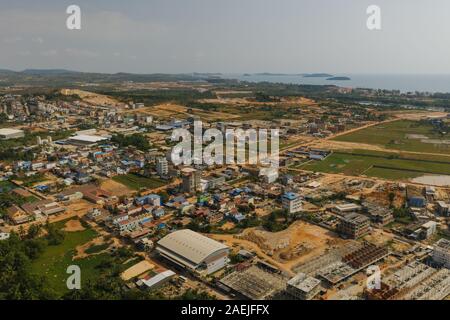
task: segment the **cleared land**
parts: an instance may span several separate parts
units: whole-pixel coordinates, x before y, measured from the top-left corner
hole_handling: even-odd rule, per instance
[[[77,246],[92,240],[98,234],[92,229],[89,228],[82,231],[70,232],[66,232],[64,241],[60,244],[46,247],[45,251],[37,260],[33,261],[32,269],[36,274],[45,275],[48,279],[50,288],[61,294],[67,291],[66,282],[68,275],[66,272],[68,266],[75,264],[79,266],[83,270],[82,283],[84,283],[90,279],[94,279],[99,274],[96,268],[107,256],[95,256],[73,261],[73,257]],[[62,221],[55,224],[60,229],[65,228],[67,221]]]
[[[450,144],[445,142],[450,141],[450,133],[442,135],[437,132],[431,124],[421,121],[399,120],[370,127],[347,134],[338,136],[332,140],[339,141],[376,145],[388,149],[416,152],[450,154]]]
[[[113,180],[124,185],[129,188],[136,190],[141,190],[139,189],[144,188],[153,189],[158,188],[166,184],[166,182],[162,180],[156,178],[152,178],[140,176],[135,174],[128,174],[126,175],[121,175],[113,177]]]
[[[322,161],[318,161],[310,162],[300,167],[301,169],[305,170],[332,173],[341,173],[354,176],[363,175],[382,178],[395,180],[412,178],[428,174],[435,174],[450,175],[450,158],[443,156],[441,157],[437,156],[414,154],[401,154],[362,150],[353,150],[352,152],[348,151],[336,151],[331,155]]]
[[[109,179],[102,181],[100,187],[104,190],[109,192],[116,196],[120,196],[132,194],[134,191],[121,183],[117,182],[112,179]]]
[[[58,245],[48,245],[42,255],[32,263],[32,272],[38,275],[45,275],[48,281],[48,287],[53,290],[60,296],[68,292],[66,281],[69,275],[66,271],[69,265],[78,265],[82,271],[81,282],[82,286],[91,280],[95,280],[105,272],[109,272],[114,268],[121,272],[137,262],[135,258],[123,258],[113,257],[108,253],[97,252],[89,254],[87,252],[82,255],[80,253],[80,247],[87,246],[94,243],[94,239],[102,239],[96,231],[86,224],[82,225],[83,230],[80,229],[81,224],[79,220],[75,219],[70,219],[53,223],[58,229],[65,230],[65,237],[62,243]],[[73,232],[68,230],[77,225],[79,228],[72,228]],[[104,244],[102,242],[97,244]]]
[[[261,258],[276,266],[280,267],[284,271],[291,272],[292,268],[297,265],[322,254],[330,247],[339,247],[347,242],[333,233],[321,227],[301,221],[296,221],[288,228],[282,231],[273,233],[254,228],[245,229],[243,233],[236,235],[227,235],[209,234],[214,239],[223,241],[230,246],[237,246],[254,252]]]
[[[82,90],[74,89],[62,89],[61,92],[64,95],[77,95],[84,101],[91,104],[96,105],[115,105],[119,104],[119,102],[113,98],[110,97],[105,95],[95,93]]]

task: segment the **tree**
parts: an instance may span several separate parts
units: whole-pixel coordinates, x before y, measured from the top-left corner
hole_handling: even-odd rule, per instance
[[[64,231],[57,228],[54,225],[48,224],[47,223],[46,228],[48,233],[47,236],[48,244],[51,245],[58,245],[62,243],[64,241],[65,237],[65,233]]]
[[[0,299],[15,300],[19,300],[24,299],[28,300],[35,299],[56,299],[56,294],[49,287],[44,276],[33,274],[31,267],[31,260],[38,255],[45,243],[38,240],[30,240],[22,241],[17,234],[12,233],[9,239],[0,242]]]
[[[28,239],[33,239],[37,238],[40,234],[42,230],[42,225],[38,224],[32,224],[29,228],[26,237]]]

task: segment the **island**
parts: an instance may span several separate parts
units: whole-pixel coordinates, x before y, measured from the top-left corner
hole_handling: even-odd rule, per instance
[[[326,79],[326,80],[335,81],[346,81],[351,80],[351,78],[342,76],[338,76],[336,77],[331,77]]]
[[[303,77],[306,78],[320,78],[333,77],[333,75],[325,73],[314,73],[310,74],[303,74]]]

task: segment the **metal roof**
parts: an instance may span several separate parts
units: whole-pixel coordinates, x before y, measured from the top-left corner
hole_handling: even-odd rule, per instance
[[[81,135],[76,135],[72,137],[69,138],[69,140],[79,141],[88,142],[94,143],[107,140],[107,138],[101,136],[89,135],[79,134]]]
[[[8,135],[22,133],[25,131],[16,129],[9,128],[0,128],[0,134],[3,135]]]
[[[196,264],[200,264],[209,256],[221,250],[228,249],[226,245],[202,235],[189,229],[174,231],[158,241],[158,246],[168,250]]]

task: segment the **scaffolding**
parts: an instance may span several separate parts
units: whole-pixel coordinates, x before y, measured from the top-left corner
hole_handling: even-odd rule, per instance
[[[253,265],[245,270],[237,271],[230,274],[220,280],[220,283],[249,299],[254,300],[260,300],[269,299],[279,292],[285,290],[288,279],[279,274],[267,271],[256,265]]]

